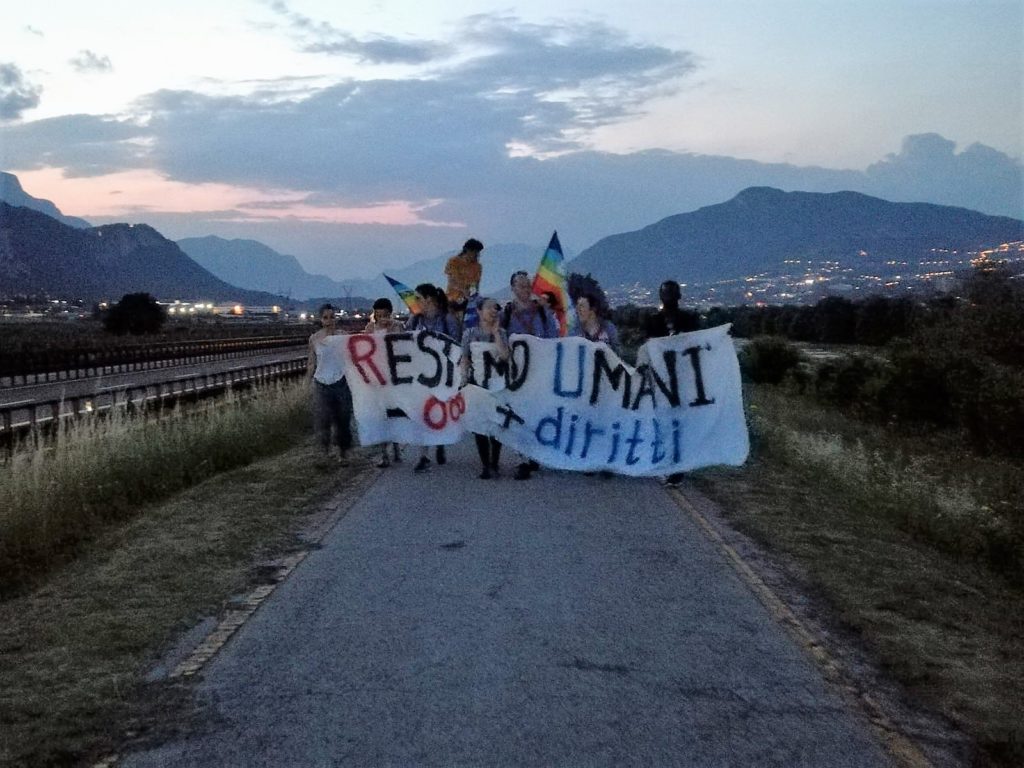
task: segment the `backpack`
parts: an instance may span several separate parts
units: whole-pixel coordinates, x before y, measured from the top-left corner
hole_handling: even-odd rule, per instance
[[[508,331],[511,319],[514,303],[514,301],[510,301],[504,308],[502,314],[500,324],[502,328]],[[548,318],[547,313],[540,304],[535,304],[534,309],[540,315],[543,332],[546,336],[548,329]]]

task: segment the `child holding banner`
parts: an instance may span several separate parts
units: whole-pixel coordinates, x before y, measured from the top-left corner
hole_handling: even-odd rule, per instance
[[[404,330],[403,324],[392,316],[393,310],[393,304],[388,298],[380,297],[372,305],[373,313],[363,332],[370,333],[396,333]],[[389,456],[387,444],[383,443],[381,459],[377,466],[382,469],[390,466],[392,460]],[[401,462],[401,451],[399,443],[392,442],[393,459],[395,463]]]
[[[464,379],[471,384],[477,383],[472,368],[470,345],[474,342],[494,343],[497,347],[498,359],[507,360],[510,353],[507,336],[504,329],[500,327],[499,318],[500,309],[497,301],[488,297],[477,300],[479,323],[477,327],[468,328],[464,331],[462,339],[462,355],[461,362]],[[480,479],[488,479],[500,476],[499,463],[501,444],[495,437],[474,433],[475,442],[482,465]]]

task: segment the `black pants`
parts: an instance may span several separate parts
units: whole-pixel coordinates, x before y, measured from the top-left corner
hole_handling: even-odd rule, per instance
[[[328,385],[314,381],[314,424],[319,442],[324,451],[328,451],[331,441],[332,426],[334,429],[337,445],[341,451],[347,451],[352,445],[351,421],[353,408],[351,392],[346,380],[343,378]]]
[[[476,445],[483,468],[496,469],[498,466],[502,445],[497,439],[492,436],[474,433]]]

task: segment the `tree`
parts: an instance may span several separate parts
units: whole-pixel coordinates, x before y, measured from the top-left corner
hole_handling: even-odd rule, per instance
[[[106,330],[111,333],[118,335],[123,335],[127,333],[134,335],[153,334],[159,332],[167,318],[163,309],[149,293],[134,293],[124,295],[120,301],[110,307],[103,322]]]

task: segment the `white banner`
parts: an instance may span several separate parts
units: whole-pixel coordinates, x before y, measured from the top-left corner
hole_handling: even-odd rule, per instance
[[[575,337],[548,339],[517,335],[510,338],[511,358],[499,361],[495,345],[473,343],[472,358],[475,384],[458,391],[460,349],[448,338],[431,334],[352,335],[346,347],[348,375],[362,444],[394,441],[429,445],[454,443],[467,431],[487,433],[548,467],[588,471],[606,470],[629,475],[661,475],[716,464],[740,465],[748,458],[749,442],[743,411],[739,368],[728,325],[648,342],[639,351],[637,368],[627,365],[606,345]]]
[[[458,442],[466,432],[464,427],[465,401],[459,387],[462,378],[460,369],[461,347],[447,336],[425,331],[384,334],[355,334],[348,336],[344,347],[346,378],[352,391],[354,416],[357,422],[360,443],[364,445],[393,442],[421,445],[444,445]]]

